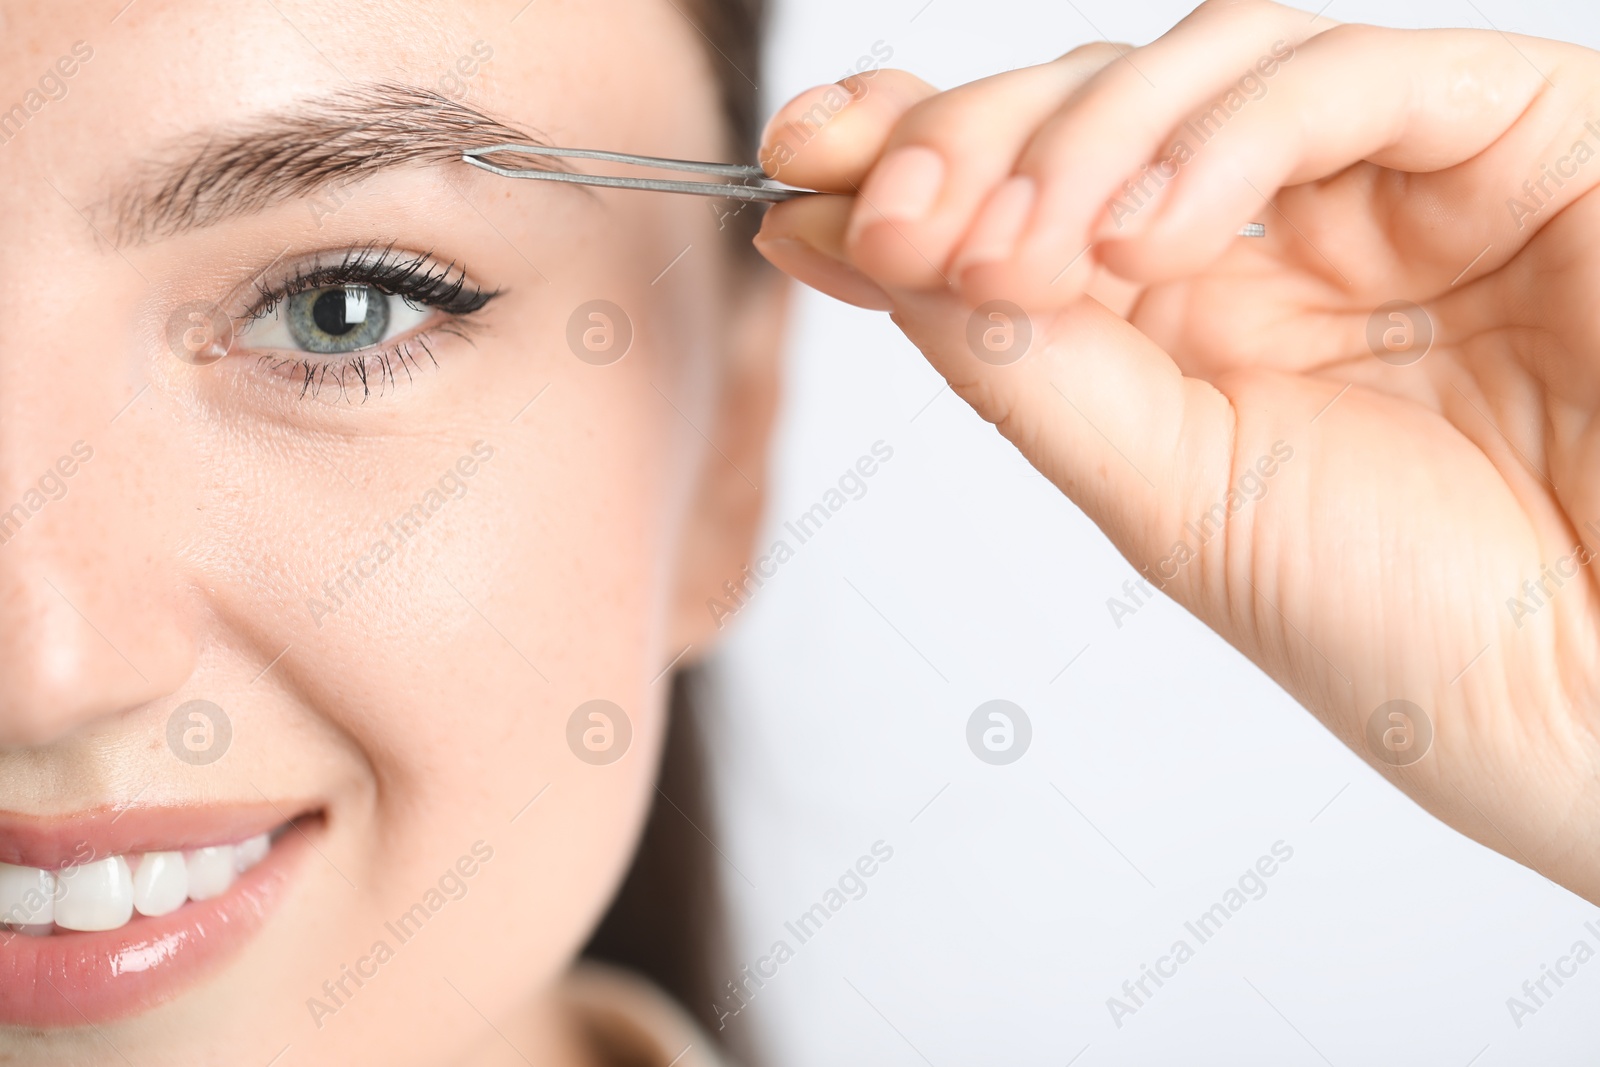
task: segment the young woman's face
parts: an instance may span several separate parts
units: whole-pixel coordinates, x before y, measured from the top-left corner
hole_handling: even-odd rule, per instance
[[[633,0],[216,4],[198,0],[55,0],[0,7],[0,861],[0,1061],[86,1064],[555,1062],[565,1053],[539,994],[566,966],[610,898],[649,802],[671,669],[701,655],[715,630],[705,599],[738,569],[757,503],[778,297],[765,281],[740,290],[716,209],[705,201],[494,178],[449,157],[506,131],[471,127],[471,108],[557,144],[706,159],[725,152],[704,41],[675,4]]]

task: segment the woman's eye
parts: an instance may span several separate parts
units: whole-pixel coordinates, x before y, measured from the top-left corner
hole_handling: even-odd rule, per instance
[[[377,346],[409,333],[426,323],[434,312],[430,308],[413,305],[403,297],[381,291],[371,285],[353,284],[310,289],[281,298],[272,309],[251,320],[237,335],[241,347],[330,355],[339,355]]]

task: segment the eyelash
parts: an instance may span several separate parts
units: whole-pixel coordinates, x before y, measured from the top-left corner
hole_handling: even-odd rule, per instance
[[[388,384],[397,386],[396,362],[412,381],[412,366],[421,367],[415,348],[419,348],[436,367],[438,363],[428,342],[429,334],[447,333],[470,341],[472,323],[468,319],[501,294],[501,290],[485,290],[469,281],[465,271],[453,261],[442,266],[429,255],[397,251],[393,245],[371,245],[347,251],[338,263],[299,268],[291,277],[271,285],[255,282],[257,299],[245,318],[246,323],[268,316],[290,297],[310,290],[348,285],[363,285],[402,299],[414,307],[426,307],[444,313],[443,322],[397,342],[356,351],[332,359],[262,355],[258,360],[274,371],[301,379],[300,399],[319,396],[324,386],[336,385],[345,399],[347,371],[361,383],[363,403],[372,395],[375,382],[380,396]]]

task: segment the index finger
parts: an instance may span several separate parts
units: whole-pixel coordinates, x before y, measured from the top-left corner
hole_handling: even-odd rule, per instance
[[[911,73],[893,68],[853,75],[837,83],[818,86],[799,94],[776,112],[763,133],[759,160],[769,176],[792,185],[826,192],[853,193],[882,152],[889,131],[916,104],[939,93],[937,89]]]

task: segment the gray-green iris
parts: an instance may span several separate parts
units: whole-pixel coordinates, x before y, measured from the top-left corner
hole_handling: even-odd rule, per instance
[[[374,345],[382,340],[388,328],[389,312],[387,295],[374,287],[357,285],[314,289],[292,295],[286,301],[287,326],[294,342],[306,351],[323,354],[345,353]]]

